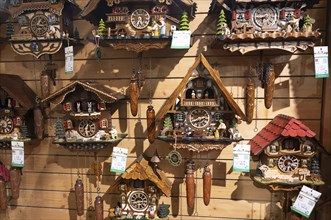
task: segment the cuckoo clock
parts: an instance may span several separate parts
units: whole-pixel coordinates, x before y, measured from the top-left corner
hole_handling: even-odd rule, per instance
[[[111,117],[111,104],[126,97],[122,94],[114,91],[104,85],[97,83],[87,83],[78,81],[74,81],[61,89],[42,100],[42,103],[47,102],[57,105],[61,104],[64,117],[60,119],[58,118],[55,124],[56,136],[54,143],[61,145],[71,150],[86,151],[97,151],[103,149],[109,144],[118,142],[125,137],[125,134],[119,134],[114,126],[112,126]]]
[[[19,76],[14,75],[0,74],[0,146],[3,147],[10,148],[12,140],[23,141],[29,141],[31,136],[33,133],[33,129],[38,127],[37,122],[34,127],[33,116],[33,109],[36,105],[35,100],[36,96],[34,93],[25,83]],[[37,120],[40,125],[44,121],[35,118],[35,123]]]
[[[323,185],[324,183],[321,178],[319,163],[319,152],[325,152],[325,150],[315,138],[316,134],[300,121],[292,117],[284,115],[278,115],[270,122],[254,137],[250,141],[252,155],[254,160],[258,160],[258,166],[255,173],[253,175],[253,180],[261,184],[268,186],[274,190],[294,189],[301,185],[309,185],[314,186]]]
[[[238,122],[242,120],[246,120],[246,117],[237,104],[231,95],[226,89],[218,74],[210,65],[203,55],[201,54],[190,69],[182,81],[159,111],[156,117],[156,121],[163,121],[163,127],[161,133],[157,138],[174,144],[176,148],[185,148],[194,151],[204,151],[214,149],[221,149],[225,146],[235,141],[239,142],[242,138],[237,127]]]
[[[64,0],[33,0],[35,1],[27,0],[12,0],[10,4],[9,10],[13,19],[18,23],[18,30],[15,30],[11,37],[10,42],[13,50],[20,55],[32,55],[38,58],[42,55],[47,54],[53,54],[59,51],[62,45],[62,34],[65,33],[72,34],[72,25],[70,15],[72,9],[65,9],[65,7],[72,3],[65,2]]]
[[[118,217],[137,218],[146,217],[151,219],[155,217],[160,205],[159,200],[162,195],[170,196],[171,192],[171,182],[159,168],[157,168],[155,163],[149,162],[142,157],[144,156],[139,156],[134,163],[129,166],[124,173],[117,178],[109,190],[113,191],[116,190],[121,193],[118,205],[114,210],[114,215]]]
[[[98,0],[90,0],[86,7],[81,13],[82,17],[94,24],[98,30],[98,37],[100,37],[100,44],[104,43],[111,46],[116,49],[125,49],[129,51],[133,51],[138,53],[153,48],[160,49],[169,45],[172,37],[172,32],[179,28],[180,20],[183,12],[187,12],[187,19],[193,19],[195,15],[196,5],[192,0],[187,1],[179,0],[153,0],[149,1],[129,0],[108,0],[104,1]]]
[[[256,1],[238,0],[229,0],[221,1],[213,0],[209,13],[218,18],[216,34],[218,36],[213,46],[221,45],[226,49],[232,52],[237,51],[243,54],[254,50],[279,49],[294,53],[298,49],[305,50],[309,47],[314,46],[316,41],[320,38],[320,32],[313,30],[312,25],[313,21],[306,12],[307,9],[318,3],[318,0],[297,0],[291,1],[277,0],[273,1],[265,0]]]

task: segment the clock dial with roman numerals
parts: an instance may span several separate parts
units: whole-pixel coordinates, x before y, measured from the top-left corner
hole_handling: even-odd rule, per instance
[[[10,117],[6,116],[4,116],[0,118],[0,134],[7,134],[11,133],[14,127],[14,125],[13,121]]]

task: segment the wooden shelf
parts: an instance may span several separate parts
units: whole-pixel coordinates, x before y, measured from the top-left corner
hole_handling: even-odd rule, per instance
[[[213,138],[193,137],[184,137],[180,138],[178,137],[175,145],[175,138],[164,136],[158,136],[157,138],[160,140],[171,143],[176,149],[187,149],[191,151],[196,151],[198,152],[212,150],[222,150],[227,146],[233,143],[234,142],[239,142],[243,140],[244,139],[235,140],[228,138]]]
[[[23,142],[28,142],[32,140],[29,138],[20,139],[16,140],[12,139],[7,139],[7,138],[5,139],[0,139],[0,149],[11,149],[11,143],[12,141]]]
[[[93,152],[97,152],[107,147],[112,146],[119,143],[119,142],[127,136],[127,134],[118,134],[118,138],[116,139],[106,140],[102,140],[98,141],[90,140],[84,141],[80,139],[75,141],[54,141],[51,143],[56,144],[57,144],[69,150],[74,151]]]
[[[123,37],[115,36],[117,37],[101,38],[100,38],[99,42],[100,46],[105,47],[111,47],[115,49],[124,49],[128,51],[132,51],[138,53],[149,50],[150,49],[162,49],[170,45],[173,36],[148,37],[141,37],[137,36],[133,37]],[[91,38],[90,41],[95,42],[95,38]]]

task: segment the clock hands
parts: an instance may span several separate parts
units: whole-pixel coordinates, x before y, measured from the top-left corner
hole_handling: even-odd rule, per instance
[[[202,116],[195,119],[192,119],[191,122],[195,122],[205,120],[203,119],[207,119],[207,117],[206,116]]]

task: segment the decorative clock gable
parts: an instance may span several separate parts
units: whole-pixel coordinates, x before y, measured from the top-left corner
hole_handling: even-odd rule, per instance
[[[202,151],[214,149],[220,149],[234,141],[240,141],[242,138],[237,127],[237,123],[241,120],[246,120],[246,117],[230,94],[226,89],[218,75],[214,69],[209,64],[202,54],[201,54],[185,76],[183,80],[159,111],[156,117],[157,122],[163,120],[163,127],[159,139],[173,143],[175,143],[177,148],[187,148],[194,151]]]
[[[304,0],[286,1],[279,0],[277,1],[256,1],[234,0],[226,0],[221,2],[213,0],[210,9],[210,13],[217,17],[217,29],[216,33],[218,37],[213,46],[220,45],[232,52],[237,51],[243,54],[254,50],[273,49],[279,49],[294,53],[298,49],[305,50],[309,47],[313,47],[315,43],[320,37],[320,32],[312,30],[313,21],[306,12],[307,8],[311,7],[319,1],[308,1]]]
[[[114,91],[105,86],[98,83],[87,83],[75,81],[63,88],[42,100],[42,103],[50,102],[54,104],[62,104],[62,109],[65,116],[62,119],[58,118],[56,122],[56,139],[54,143],[62,145],[72,150],[78,150],[97,151],[103,148],[107,145],[113,142],[117,142],[123,138],[126,134],[119,134],[114,126],[112,126],[111,117],[110,104],[122,99],[126,96],[122,94]]]
[[[13,19],[18,23],[19,30],[14,32],[11,36],[10,42],[12,47],[15,52],[21,55],[29,54],[38,58],[44,54],[53,54],[59,51],[62,45],[62,37],[63,33],[72,33],[72,25],[67,24],[68,19],[65,17],[71,13],[65,13],[66,9],[64,9],[65,1],[59,0],[55,0],[43,1],[39,0],[35,1],[21,0],[23,1],[11,1],[11,5],[9,9]]]
[[[323,185],[324,183],[321,178],[319,166],[319,157],[318,152],[324,149],[314,137],[315,133],[297,119],[284,115],[278,115],[264,128],[254,137],[249,142],[254,159],[259,160],[257,170],[253,178],[255,181],[268,186],[275,190],[294,187],[304,184],[315,185]]]

